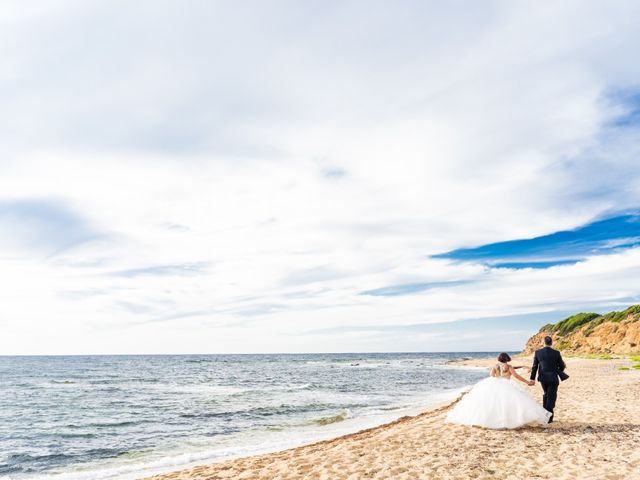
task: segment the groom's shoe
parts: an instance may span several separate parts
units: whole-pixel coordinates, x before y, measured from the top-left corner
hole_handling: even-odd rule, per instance
[[[552,414],[548,421],[549,424],[553,422],[554,418],[554,415]]]

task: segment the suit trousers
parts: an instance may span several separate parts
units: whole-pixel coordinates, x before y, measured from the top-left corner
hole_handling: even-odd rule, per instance
[[[540,382],[544,392],[543,397],[543,406],[545,409],[553,414],[557,397],[557,392],[559,384],[558,382],[546,382],[542,381]]]

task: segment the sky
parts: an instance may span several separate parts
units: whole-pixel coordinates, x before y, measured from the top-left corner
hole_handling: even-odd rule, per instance
[[[0,15],[0,354],[236,353],[265,352],[477,351],[516,350],[541,326],[576,312],[620,310],[640,301],[640,62],[636,61],[640,32],[640,3],[632,1],[396,1],[46,1],[5,0]]]

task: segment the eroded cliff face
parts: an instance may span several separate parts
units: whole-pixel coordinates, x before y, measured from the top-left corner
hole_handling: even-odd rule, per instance
[[[528,340],[523,351],[524,354],[531,354],[543,345],[544,336],[548,335],[552,336],[555,348],[567,353],[586,354],[608,353],[613,354],[628,354],[640,352],[640,306],[636,305],[622,312],[613,312],[586,320],[584,316],[590,314],[579,314],[552,325],[547,325]],[[579,324],[573,326],[570,321],[579,315],[583,316]]]

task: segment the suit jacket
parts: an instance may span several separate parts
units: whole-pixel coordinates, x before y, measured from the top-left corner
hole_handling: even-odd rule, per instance
[[[564,371],[566,366],[561,356],[560,352],[550,347],[545,346],[535,352],[531,374],[531,380],[535,380],[536,372],[538,375],[538,381],[548,383],[559,383],[558,373]]]

